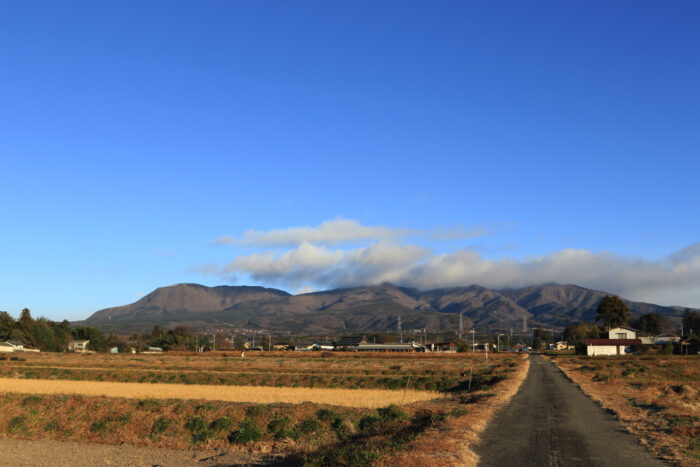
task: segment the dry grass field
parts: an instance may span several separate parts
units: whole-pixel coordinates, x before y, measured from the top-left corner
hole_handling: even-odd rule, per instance
[[[161,447],[273,453],[291,464],[320,465],[414,465],[418,458],[423,465],[461,465],[476,461],[469,448],[495,410],[511,397],[526,374],[527,360],[515,354],[493,354],[486,363],[483,354],[432,355],[428,354],[284,353],[249,353],[244,360],[236,353],[219,352],[203,354],[121,355],[19,354],[0,359],[0,429],[6,437]]]
[[[526,374],[527,360],[517,354],[491,354],[487,363],[482,354],[434,355],[404,355],[336,353],[256,353],[243,359],[237,354],[216,354],[110,355],[41,354],[1,360],[0,430],[6,437],[163,447],[179,449],[218,449],[232,451],[274,453],[290,464],[321,465],[415,465],[417,458],[422,465],[461,465],[476,461],[469,448],[495,410],[508,400]]]
[[[648,355],[644,356],[603,357],[563,356],[552,357],[552,361],[587,394],[617,416],[634,435],[653,452],[669,462],[685,465],[700,465],[700,359],[695,356]]]
[[[243,360],[238,353],[215,352],[203,354],[185,353],[168,353],[160,355],[102,354],[89,355],[48,353],[42,354],[29,354],[3,359],[0,355],[0,377],[151,383],[173,383],[215,385],[348,388],[353,389],[406,389],[433,391],[445,391],[458,384],[459,375],[467,369],[464,358],[456,355],[415,354],[411,356],[401,355],[315,352],[307,353],[281,352],[248,352]]]

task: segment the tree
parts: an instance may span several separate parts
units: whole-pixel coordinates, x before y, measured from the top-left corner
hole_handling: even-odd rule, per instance
[[[574,345],[577,353],[586,353],[585,342],[586,339],[594,339],[600,337],[600,328],[592,323],[580,323],[566,327],[564,333],[564,338],[569,345]]]
[[[655,312],[652,312],[641,316],[637,322],[636,326],[640,331],[649,335],[657,335],[661,333],[661,330],[665,322],[665,318],[660,314]]]
[[[24,308],[21,312],[20,317],[18,321],[19,326],[23,332],[28,333],[31,329],[34,323],[30,310],[28,308]]]
[[[690,309],[686,309],[682,321],[684,335],[692,334],[698,334],[700,331],[700,313],[696,311],[691,311]]]
[[[618,296],[607,296],[602,299],[597,308],[596,321],[602,321],[604,329],[610,329],[627,323],[630,315],[630,310]]]
[[[7,312],[3,311],[0,314],[0,340],[7,340],[10,336],[15,327],[15,323],[13,318]]]

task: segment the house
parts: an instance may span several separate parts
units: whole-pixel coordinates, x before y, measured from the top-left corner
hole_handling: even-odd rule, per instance
[[[68,347],[68,351],[75,352],[87,352],[88,348],[89,340],[73,340],[69,342]]]
[[[119,351],[118,347],[115,346],[110,349],[110,353],[115,354],[119,353]]]
[[[569,345],[567,341],[560,341],[553,345],[553,350],[561,351],[562,350],[570,350],[574,349],[574,345]]]
[[[669,343],[680,343],[681,339],[679,337],[668,334],[661,334],[657,336],[640,337],[642,344],[647,345],[665,345]]]
[[[588,356],[612,355],[620,355],[631,354],[633,351],[633,346],[642,344],[641,340],[637,338],[637,330],[626,326],[622,326],[613,328],[608,331],[608,339],[586,339],[585,342]]]
[[[8,340],[5,343],[12,347],[13,351],[14,352],[23,351],[24,349],[24,344],[18,341]]]
[[[636,329],[624,326],[613,328],[608,331],[608,339],[637,339],[637,331]]]
[[[4,342],[2,343],[0,343],[0,353],[10,353],[14,352],[14,348],[11,344]]]
[[[337,350],[354,350],[358,345],[363,344],[367,344],[367,339],[363,336],[343,336],[337,343],[336,341],[334,348]]]
[[[431,352],[448,353],[457,353],[457,343],[453,341],[445,341],[443,342],[439,342],[431,343],[426,345],[427,349]]]

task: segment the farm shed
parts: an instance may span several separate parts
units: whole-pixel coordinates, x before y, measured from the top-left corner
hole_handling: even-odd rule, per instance
[[[402,344],[404,343],[394,344],[368,344],[359,344],[356,349],[356,351],[361,352],[414,352],[418,349],[412,344],[410,343]]]
[[[641,344],[641,339],[587,339],[585,342],[588,356],[617,355],[623,355],[632,353],[632,346]]]

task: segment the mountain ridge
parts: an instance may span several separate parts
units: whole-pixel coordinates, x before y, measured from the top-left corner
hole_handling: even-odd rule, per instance
[[[492,289],[475,284],[467,286],[422,291],[388,283],[370,286],[334,289],[293,295],[283,290],[258,286],[207,286],[191,283],[182,283],[158,288],[131,304],[98,310],[87,319],[74,324],[97,326],[111,332],[140,332],[155,324],[165,328],[186,325],[203,330],[221,328],[267,329],[274,332],[313,333],[370,332],[396,330],[400,316],[405,329],[455,330],[458,325],[459,314],[463,313],[464,328],[520,329],[524,318],[529,326],[559,329],[576,322],[594,320],[596,307],[601,298],[612,294],[575,285],[550,283],[519,288]],[[672,307],[625,300],[634,316],[652,312],[661,313],[672,325],[679,321],[684,307]]]

